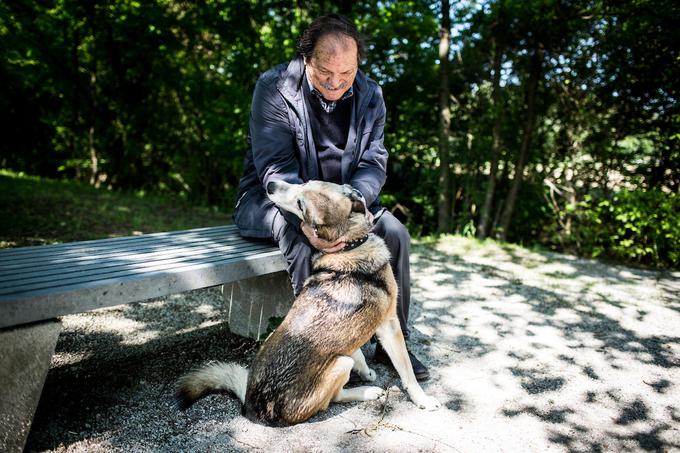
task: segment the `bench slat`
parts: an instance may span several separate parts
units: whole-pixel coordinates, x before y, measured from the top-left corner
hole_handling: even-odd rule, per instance
[[[0,279],[11,278],[15,275],[31,272],[49,272],[49,268],[58,268],[61,272],[65,268],[88,266],[98,266],[97,262],[104,262],[100,265],[106,265],[106,261],[122,257],[130,261],[144,261],[157,259],[170,255],[181,255],[194,250],[213,251],[218,252],[226,247],[237,247],[245,245],[252,245],[253,241],[232,235],[228,235],[206,240],[196,240],[141,247],[130,247],[102,250],[97,253],[81,253],[74,251],[68,255],[59,254],[45,255],[34,259],[30,258],[23,258],[12,264],[0,263]]]
[[[130,253],[136,251],[146,251],[155,250],[167,247],[190,246],[196,244],[208,244],[212,242],[235,241],[247,241],[232,232],[224,232],[218,235],[206,236],[189,236],[178,238],[165,238],[149,241],[135,241],[133,237],[129,242],[121,242],[104,247],[72,247],[68,249],[57,249],[50,251],[43,251],[11,257],[4,259],[0,250],[0,269],[24,266],[28,264],[46,262],[52,262],[57,256],[61,259],[76,259],[80,257],[99,256],[103,254],[124,253]],[[53,246],[44,246],[48,248]]]
[[[270,249],[269,252],[256,252],[249,256],[226,259],[219,262],[197,264],[170,270],[160,270],[145,274],[133,274],[122,277],[85,283],[72,287],[48,288],[32,292],[7,296],[0,296],[0,328],[111,306],[150,299],[191,290],[213,286],[285,270],[286,266],[285,260],[278,249]]]
[[[207,263],[218,262],[228,257],[239,257],[271,250],[271,246],[264,247],[259,244],[245,244],[238,248],[230,247],[223,247],[221,253],[203,254],[198,251],[194,255],[180,256],[171,258],[130,263],[125,260],[121,260],[109,266],[94,266],[81,270],[74,270],[65,267],[61,272],[35,273],[28,277],[7,281],[0,283],[0,295],[33,290],[39,288],[69,284],[76,284],[89,281],[130,274],[147,272],[162,268],[171,271],[173,267],[179,268],[196,263]]]
[[[0,328],[16,325],[109,306],[123,304],[216,285],[285,270],[286,263],[277,247],[271,243],[241,238],[235,225],[222,226],[71,243],[0,250]]]
[[[203,228],[198,229],[146,234],[138,236],[118,237],[106,239],[73,242],[67,243],[4,249],[0,250],[0,264],[30,256],[37,257],[62,253],[97,253],[97,251],[123,247],[140,246],[150,243],[161,243],[165,241],[182,240],[199,237],[208,238],[221,235],[228,235],[239,236],[237,227],[233,225]]]

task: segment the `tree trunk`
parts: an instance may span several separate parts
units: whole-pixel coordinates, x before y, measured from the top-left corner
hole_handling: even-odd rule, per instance
[[[532,136],[534,129],[536,96],[539,80],[542,74],[542,70],[544,51],[543,45],[539,42],[537,44],[531,59],[529,79],[527,83],[526,108],[526,112],[523,130],[523,137],[517,162],[515,166],[515,171],[512,185],[507,198],[501,218],[501,239],[506,240],[517,197],[522,180],[525,166],[528,159]]]
[[[497,198],[496,203],[496,207],[493,220],[490,227],[489,232],[490,237],[494,231],[495,232],[500,221],[500,217],[505,203],[505,197],[502,196]],[[497,180],[497,186],[499,182],[502,185],[507,186],[508,182],[509,162],[506,160],[503,164],[500,176]],[[500,167],[500,161],[499,164]]]
[[[96,185],[98,182],[98,177],[99,169],[98,165],[99,161],[98,155],[95,144],[95,119],[96,103],[94,94],[96,82],[96,74],[92,71],[90,77],[90,107],[88,135],[88,148],[90,160],[90,179],[89,181],[91,185]]]
[[[80,94],[81,88],[80,84],[79,69],[80,64],[79,62],[78,49],[80,45],[80,34],[78,28],[74,27],[73,29],[71,43],[71,71],[73,83],[72,92],[71,124],[69,136],[69,140],[70,156],[77,157],[79,152],[78,145],[78,133],[80,122]]]
[[[442,19],[440,33],[439,55],[440,63],[439,71],[440,75],[439,105],[440,115],[439,149],[440,169],[438,181],[438,214],[437,231],[442,233],[450,231],[450,218],[451,206],[449,140],[451,117],[449,102],[448,71],[451,23],[449,1],[442,0]]]
[[[479,239],[485,239],[489,234],[489,230],[493,205],[493,199],[497,183],[497,177],[501,143],[502,108],[500,98],[500,77],[501,63],[503,50],[498,39],[494,35],[493,40],[494,47],[493,78],[493,85],[492,96],[494,111],[494,124],[492,130],[493,141],[492,146],[491,166],[488,178],[484,202],[481,211],[478,233]]]
[[[664,185],[667,171],[669,170],[669,162],[671,162],[671,148],[667,146],[661,141],[657,140],[655,143],[655,147],[658,151],[656,161],[647,178],[647,182],[648,188],[660,188]]]

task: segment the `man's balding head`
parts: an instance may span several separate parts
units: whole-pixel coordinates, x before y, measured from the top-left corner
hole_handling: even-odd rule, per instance
[[[364,57],[364,42],[356,27],[350,20],[343,16],[335,14],[329,14],[315,19],[299,38],[297,47],[298,53],[308,61],[315,57],[322,57],[321,52],[326,56],[331,55],[348,49],[352,41],[356,49],[357,57],[357,66]]]

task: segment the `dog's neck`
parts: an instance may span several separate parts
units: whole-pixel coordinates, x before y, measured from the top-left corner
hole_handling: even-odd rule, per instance
[[[383,240],[371,232],[373,225],[366,221],[364,214],[357,214],[358,219],[353,219],[356,223],[351,235],[347,233],[340,236],[341,241],[351,245],[337,252],[328,254],[321,252],[313,258],[313,271],[317,272],[321,269],[331,269],[338,272],[351,272],[356,269],[368,274],[377,272],[390,262],[390,253]]]
[[[346,244],[342,251],[349,251],[354,249],[365,243],[368,240],[369,236],[367,233],[366,235],[360,238],[354,240],[346,241],[345,244]]]
[[[342,236],[342,237],[346,243],[357,241],[365,242],[373,227],[372,223],[368,222],[365,215],[362,213],[353,213],[348,220],[349,224],[346,232]],[[356,244],[357,246],[361,244]]]
[[[358,247],[367,241],[373,226],[371,223],[367,222],[365,214],[360,213],[353,213],[347,220],[347,222],[340,228],[340,232],[336,230],[336,237],[323,238],[330,242],[341,241],[346,243],[345,247],[342,251],[348,251]]]

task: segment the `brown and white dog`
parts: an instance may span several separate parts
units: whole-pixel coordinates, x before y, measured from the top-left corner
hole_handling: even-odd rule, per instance
[[[264,342],[249,370],[232,363],[214,363],[192,372],[180,379],[176,395],[179,406],[185,408],[207,393],[222,390],[232,391],[243,404],[243,413],[252,420],[272,426],[283,426],[302,422],[328,407],[331,402],[367,401],[377,399],[383,394],[383,389],[375,386],[363,386],[344,389],[351,370],[355,370],[364,381],[375,381],[376,373],[368,367],[360,348],[375,334],[392,361],[411,400],[421,409],[434,410],[441,406],[437,400],[426,395],[415,378],[396,313],[397,287],[390,265],[390,254],[383,240],[372,233],[362,195],[350,186],[315,181],[300,185],[281,182],[270,183],[267,188],[270,199],[280,208],[294,214],[314,228],[319,237],[331,242],[341,239],[351,246],[337,253],[315,255],[313,262],[313,271],[283,322]]]

